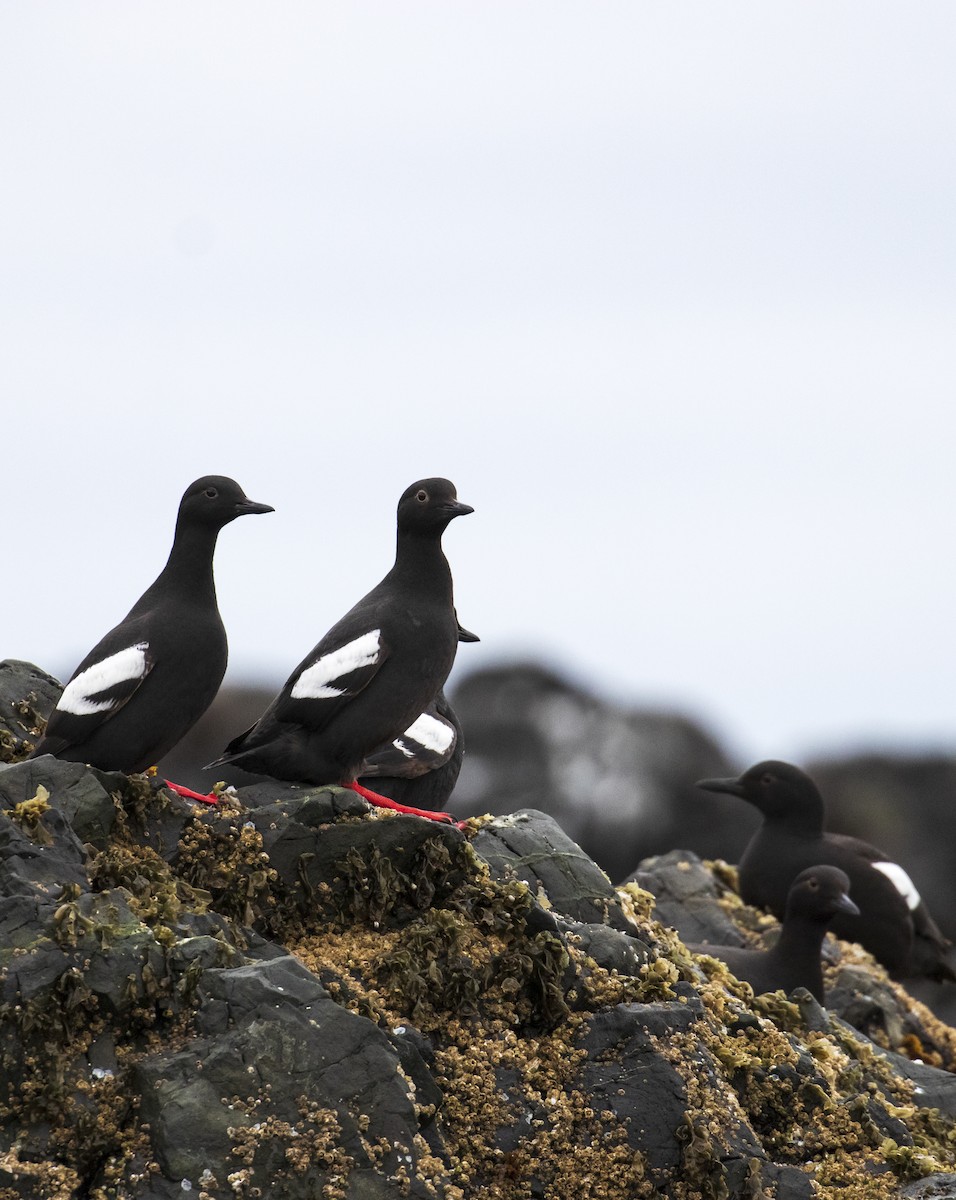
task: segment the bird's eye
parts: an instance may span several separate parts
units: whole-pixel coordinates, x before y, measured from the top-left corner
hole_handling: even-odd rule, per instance
[[[217,497],[218,493],[216,487],[208,487],[203,494],[210,499]]]
[[[416,498],[419,502],[424,503],[428,501],[428,494],[425,489],[421,489],[416,493]]]
[[[818,890],[819,884],[816,878],[811,878],[808,882],[808,887],[814,891]]]
[[[767,786],[772,785],[774,778],[772,774],[766,771],[761,777],[760,781],[762,785]]]

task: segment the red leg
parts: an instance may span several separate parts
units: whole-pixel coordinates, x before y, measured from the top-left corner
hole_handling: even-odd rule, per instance
[[[343,785],[357,793],[373,806],[387,808],[404,814],[413,815],[444,823],[457,824],[452,814],[423,810],[403,805],[364,787],[356,782]]]
[[[211,805],[218,805],[218,798],[213,794],[200,794],[182,785],[176,784],[168,780],[164,780],[165,786],[183,798]]]

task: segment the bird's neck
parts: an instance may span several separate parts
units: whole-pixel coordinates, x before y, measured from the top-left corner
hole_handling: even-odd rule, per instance
[[[782,924],[780,934],[772,952],[776,957],[789,962],[799,961],[811,967],[819,963],[823,942],[829,922],[823,919],[814,919],[803,916],[788,916]]]
[[[166,565],[148,592],[174,593],[192,601],[216,603],[216,596],[213,569],[213,558],[218,536],[219,529],[189,525],[177,525],[174,541]]]
[[[422,536],[399,531],[397,542],[395,563],[390,574],[394,581],[419,590],[426,589],[432,595],[452,602],[453,588],[451,572],[441,547],[440,538],[433,536]]]
[[[777,831],[783,831],[794,836],[814,840],[823,836],[825,817],[822,807],[803,807],[765,817],[764,823],[767,828]]]

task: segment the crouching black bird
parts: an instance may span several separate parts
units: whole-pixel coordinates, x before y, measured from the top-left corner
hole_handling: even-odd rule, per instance
[[[706,944],[691,944],[688,948],[699,954],[705,954],[723,961],[737,978],[750,983],[756,994],[781,989],[788,994],[798,987],[805,987],[823,1005],[824,997],[821,951],[828,926],[840,913],[850,917],[859,916],[859,910],[848,894],[850,882],[845,872],[832,866],[817,865],[801,872],[790,886],[778,940],[770,949],[762,950]]]
[[[359,781],[373,780],[376,792],[404,805],[434,811],[444,807],[457,782],[463,761],[465,745],[463,731],[457,715],[442,689],[425,711],[403,734],[372,752],[365,760],[359,772]],[[479,637],[459,625],[458,642],[479,642]]]
[[[372,752],[361,765],[359,779],[373,782],[377,793],[406,806],[413,801],[416,808],[432,811],[442,808],[451,794],[461,769],[464,749],[464,740],[460,723],[457,716],[442,690],[424,712],[398,737]]]
[[[738,866],[740,894],[747,903],[769,909],[779,920],[784,914],[790,884],[802,870],[821,863],[840,868],[849,877],[851,894],[859,908],[859,915],[837,914],[832,923],[832,931],[842,939],[859,942],[897,978],[921,976],[956,981],[956,974],[944,956],[951,943],[941,934],[907,872],[880,850],[858,838],[825,832],[825,803],[814,781],[796,766],[768,760],[755,765],[737,779],[704,779],[696,785],[706,790],[738,796],[757,808],[764,820],[746,848]]]
[[[217,603],[213,572],[213,557],[219,531],[238,516],[275,511],[271,506],[251,501],[232,478],[208,475],[189,485],[180,503],[173,544],[166,566],[124,619],[103,638],[81,662],[64,689],[48,721],[45,732],[30,757],[51,754],[61,759],[84,762],[102,769],[135,772],[150,768],[186,734],[210,705],[218,690],[227,666],[227,640]],[[211,799],[170,783],[174,790],[193,799]]]
[[[267,710],[252,727],[234,739],[211,767],[229,763],[249,771],[291,781],[349,786],[373,804],[444,821],[451,816],[403,806],[356,783],[367,757],[406,732],[436,698],[453,665],[459,636],[451,573],[441,547],[441,537],[450,520],[475,510],[458,500],[454,485],[444,478],[428,478],[412,484],[399,499],[396,559],[388,575],[335,625],[296,668]]]

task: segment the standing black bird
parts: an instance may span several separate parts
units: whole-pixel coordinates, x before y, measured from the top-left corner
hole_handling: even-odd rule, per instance
[[[47,754],[70,761],[81,761],[106,770],[141,771],[151,767],[184,736],[210,705],[219,688],[227,663],[227,639],[217,604],[213,572],[213,557],[219,531],[238,516],[275,511],[272,507],[249,500],[234,479],[208,475],[189,485],[180,503],[173,545],[165,568],[121,622],[107,634],[81,662],[65,688],[31,757]],[[191,798],[208,799],[174,785],[169,785]]]
[[[411,727],[437,696],[455,660],[459,628],[454,608],[452,576],[441,547],[441,536],[451,519],[475,511],[458,500],[454,485],[444,478],[430,478],[413,483],[399,499],[396,559],[390,572],[325,635],[294,671],[267,710],[251,728],[233,740],[211,767],[231,763],[246,770],[284,780],[348,786],[378,806],[409,810],[360,786],[356,781],[367,757]],[[415,814],[450,821],[448,814],[412,809]]]
[[[420,717],[398,737],[373,751],[365,760],[359,772],[359,781],[374,780],[376,793],[404,805],[432,811],[444,808],[457,782],[464,756],[465,743],[460,721],[442,689]],[[479,637],[459,625],[458,642],[479,642]]]
[[[956,974],[944,956],[951,944],[940,932],[907,872],[880,850],[860,839],[824,831],[826,808],[814,780],[793,765],[770,760],[755,765],[737,779],[704,779],[696,785],[706,790],[738,796],[757,808],[764,820],[742,855],[737,872],[741,896],[748,903],[769,909],[778,918],[783,916],[789,885],[802,870],[820,863],[838,867],[848,875],[852,894],[860,910],[860,916],[838,915],[831,924],[834,934],[843,939],[861,943],[896,977],[928,976],[937,979],[956,980]]]
[[[828,924],[841,913],[850,917],[859,916],[859,910],[848,894],[850,882],[845,872],[832,866],[818,865],[801,872],[790,886],[778,940],[770,949],[762,950],[706,944],[690,944],[689,948],[699,954],[706,954],[725,962],[736,977],[750,983],[756,993],[782,989],[788,994],[798,987],[805,987],[823,1005],[824,999],[821,951]]]

